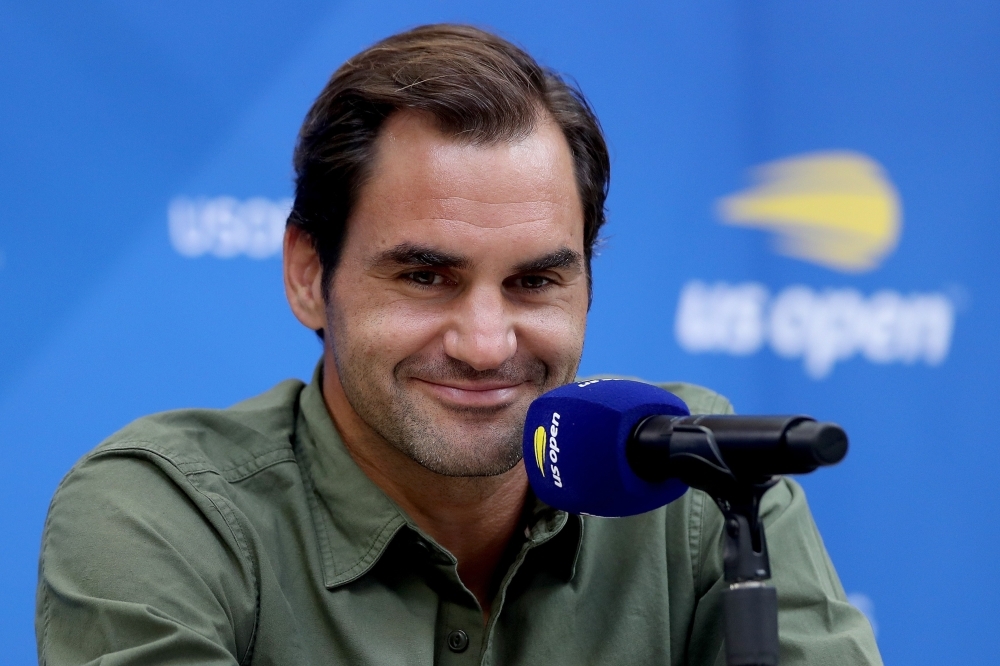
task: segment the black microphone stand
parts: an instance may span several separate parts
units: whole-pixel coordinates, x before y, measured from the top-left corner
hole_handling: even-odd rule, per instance
[[[764,493],[779,481],[778,473],[808,473],[822,465],[835,464],[846,454],[847,440],[842,430],[833,424],[819,424],[808,417],[769,417],[750,419],[732,416],[704,416],[680,418],[654,416],[637,425],[627,449],[630,466],[641,477],[656,483],[671,476],[709,494],[719,507],[725,519],[724,577],[729,586],[723,595],[723,604],[727,666],[777,666],[779,661],[777,589],[765,583],[771,576],[767,545],[759,508]],[[725,437],[725,450],[735,464],[728,464],[722,453],[715,434]]]
[[[726,658],[728,666],[778,666],[779,656],[777,591],[765,582],[771,575],[766,539],[759,513],[760,500],[765,491],[777,483],[777,476],[758,484],[739,484],[733,488],[709,490],[725,518],[724,577],[730,588],[723,593]]]
[[[726,660],[728,666],[778,666],[779,655],[777,591],[764,582],[772,577],[765,534],[759,511],[762,495],[779,481],[777,476],[747,479],[737,476],[724,461],[711,431],[695,425],[674,425],[672,448],[676,451],[671,457],[672,473],[690,486],[706,492],[713,498],[725,518],[723,559],[724,563],[724,579],[730,586],[723,594]]]

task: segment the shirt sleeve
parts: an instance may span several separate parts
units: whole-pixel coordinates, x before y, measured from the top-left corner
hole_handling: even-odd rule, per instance
[[[850,605],[814,522],[801,486],[793,480],[784,478],[764,495],[761,508],[772,571],[770,583],[777,589],[779,609],[780,666],[828,666],[881,665],[882,661],[869,622],[860,611]],[[688,653],[690,664],[725,666],[722,618],[722,593],[728,586],[723,577],[723,517],[709,497],[703,495],[703,511],[700,577],[696,582],[698,596]]]
[[[43,533],[35,623],[40,664],[54,665],[90,663],[108,665],[141,664],[237,664],[248,659],[255,617],[256,597],[253,568],[238,540],[238,527],[223,498],[200,492],[175,468],[152,453],[133,455],[99,453],[84,460],[63,481],[53,500]]]

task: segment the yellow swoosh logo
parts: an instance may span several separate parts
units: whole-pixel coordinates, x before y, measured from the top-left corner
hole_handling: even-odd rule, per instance
[[[539,426],[534,433],[534,451],[537,465],[543,477],[545,476],[544,463],[544,457],[545,447],[547,440],[547,434],[544,426]]]
[[[902,227],[901,203],[898,193],[881,166],[866,155],[845,151],[832,151],[800,155],[760,165],[753,170],[754,185],[746,190],[721,198],[718,202],[718,211],[724,223],[768,230],[776,234],[778,252],[844,272],[857,273],[875,269],[897,247]]]

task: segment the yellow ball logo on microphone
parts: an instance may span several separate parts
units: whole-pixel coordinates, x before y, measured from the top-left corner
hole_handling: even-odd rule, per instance
[[[543,477],[545,476],[544,461],[545,448],[547,441],[547,433],[544,426],[539,426],[534,433],[534,448],[536,463]]]

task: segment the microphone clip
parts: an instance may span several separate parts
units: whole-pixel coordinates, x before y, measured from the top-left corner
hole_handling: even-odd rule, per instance
[[[713,498],[725,517],[725,580],[730,583],[767,580],[771,575],[765,536],[759,513],[760,501],[765,492],[776,484],[779,477],[731,465],[723,455],[713,430],[700,422],[705,417],[681,418],[654,416],[643,420],[636,426],[626,450],[630,466],[641,479],[657,484],[671,476],[679,479],[689,486],[704,491]],[[783,433],[794,419],[782,419],[782,424],[776,431]]]
[[[730,583],[768,580],[771,575],[766,539],[759,513],[760,501],[764,493],[778,482],[778,477],[773,477],[763,482],[754,484],[735,482],[727,489],[714,488],[709,491],[725,518],[725,541],[723,557],[724,561],[725,580]]]

